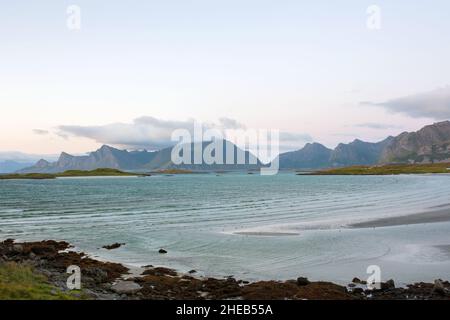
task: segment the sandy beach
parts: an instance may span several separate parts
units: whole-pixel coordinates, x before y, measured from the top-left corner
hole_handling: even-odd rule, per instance
[[[430,223],[450,221],[450,208],[440,210],[420,213],[402,216],[385,218],[377,219],[373,220],[349,225],[349,227],[354,228],[370,228],[383,227],[404,225],[417,224]]]

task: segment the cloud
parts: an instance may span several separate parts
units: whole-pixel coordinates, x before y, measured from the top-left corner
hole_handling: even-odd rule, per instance
[[[235,130],[239,129],[243,129],[247,128],[243,124],[236,121],[236,120],[224,117],[220,118],[219,119],[220,126],[226,129],[235,129]]]
[[[145,116],[134,119],[132,123],[117,123],[95,126],[62,125],[58,127],[60,136],[64,137],[64,135],[88,138],[100,143],[105,144],[118,145],[126,148],[139,149],[159,149],[175,144],[171,139],[172,132],[177,129],[186,129],[191,132],[193,130],[194,120],[184,121],[172,121],[162,120],[152,117]]]
[[[382,107],[392,112],[405,114],[415,118],[430,118],[438,120],[450,119],[450,86],[441,88],[428,92],[401,97],[378,103],[372,102],[361,102],[362,105],[377,106]]]
[[[388,124],[372,123],[368,122],[370,123],[364,123],[356,124],[354,127],[366,128],[379,130],[390,129],[401,129],[401,127],[400,126]]]
[[[279,135],[280,141],[280,152],[284,152],[299,149],[303,147],[305,143],[314,141],[313,140],[313,139],[309,134],[303,133],[282,132],[281,131]]]
[[[58,127],[57,135],[64,138],[71,136],[80,137],[91,139],[99,143],[113,145],[123,147],[129,149],[145,149],[154,150],[164,148],[173,145],[175,142],[171,140],[172,132],[177,129],[184,129],[189,131],[192,135],[195,123],[193,119],[182,121],[163,120],[148,116],[144,116],[135,119],[130,123],[115,123],[103,125],[91,126],[69,125],[62,125]],[[233,119],[227,118],[220,118],[217,123],[203,123],[203,129],[215,129],[226,134],[226,130],[246,130],[245,125]],[[306,142],[312,141],[312,137],[307,134],[283,132],[280,133],[280,144],[293,147],[300,146]]]
[[[306,142],[310,142],[313,140],[311,136],[309,134],[299,133],[284,132],[280,132],[280,138],[281,142],[299,142],[297,141]]]
[[[45,135],[49,134],[49,131],[40,129],[33,129],[33,133],[37,134],[38,135]]]

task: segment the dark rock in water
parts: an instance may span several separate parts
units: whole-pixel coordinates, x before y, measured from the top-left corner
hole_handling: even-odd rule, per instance
[[[394,280],[391,279],[383,283],[381,283],[381,288],[382,290],[386,290],[395,289],[395,284]]]
[[[305,286],[310,284],[310,281],[305,277],[299,277],[298,279],[297,277],[297,282],[296,282],[298,286]]]
[[[193,274],[198,272],[195,270],[191,270],[190,269],[189,274]]]
[[[356,284],[355,283],[351,283],[347,285],[349,286],[348,287],[352,288],[356,287]]]
[[[354,279],[353,277],[352,283],[356,283],[357,284],[361,283],[361,280],[359,278],[355,277]]]
[[[115,244],[107,245],[106,245],[101,248],[104,248],[108,250],[110,250],[118,248],[122,246],[123,245],[125,245],[125,243],[113,243]]]
[[[440,279],[436,279],[434,283],[433,292],[434,293],[441,295],[446,295],[446,290],[441,280]]]
[[[147,265],[143,266],[143,268],[152,268],[155,266],[151,265]]]
[[[159,252],[161,254],[165,254],[168,252],[164,249],[159,249],[158,253]]]

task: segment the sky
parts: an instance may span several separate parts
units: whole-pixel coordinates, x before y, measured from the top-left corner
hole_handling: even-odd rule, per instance
[[[446,0],[426,1],[383,1],[345,0],[339,1],[191,0],[140,1],[70,0],[10,1],[0,0],[0,115],[3,121],[0,130],[0,152],[13,151],[41,154],[54,154],[64,151],[76,154],[94,150],[105,143],[130,149],[159,147],[164,145],[171,130],[197,121],[228,128],[277,129],[286,137],[285,146],[289,149],[299,149],[307,142],[316,141],[330,147],[357,139],[375,141],[406,131],[414,131],[425,125],[450,118],[450,2]],[[68,9],[72,4],[79,8],[79,14]]]

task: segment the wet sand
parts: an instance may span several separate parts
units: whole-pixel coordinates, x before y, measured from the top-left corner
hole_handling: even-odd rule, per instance
[[[430,223],[450,221],[450,208],[440,210],[420,213],[403,216],[386,218],[377,219],[365,222],[357,223],[349,225],[350,228],[370,228],[381,227],[394,226],[416,224]]]

